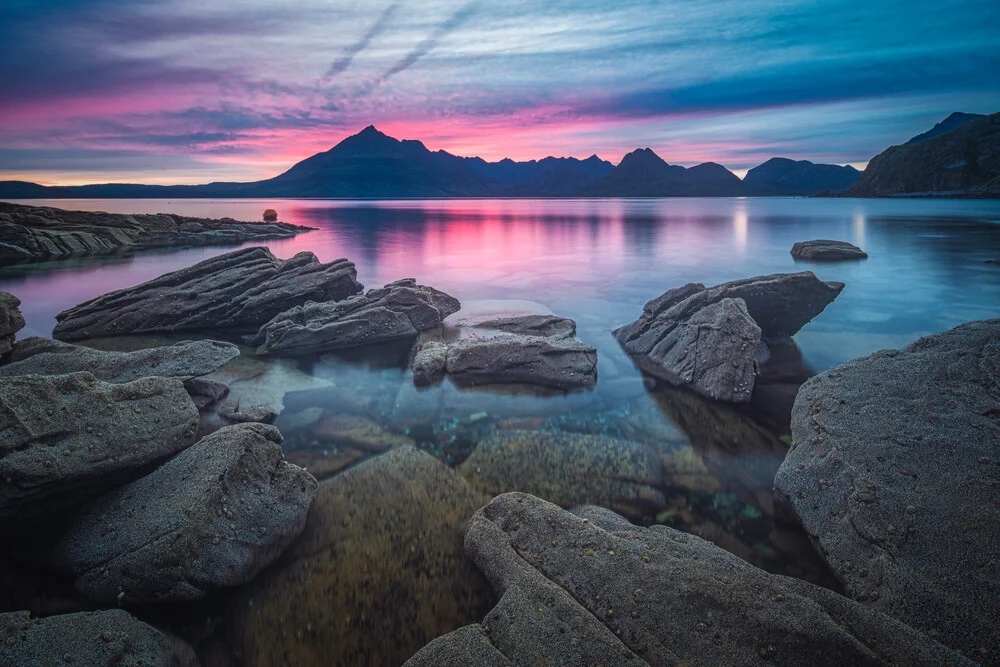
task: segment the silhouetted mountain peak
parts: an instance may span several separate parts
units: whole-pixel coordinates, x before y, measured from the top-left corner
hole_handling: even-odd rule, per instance
[[[664,167],[669,165],[651,149],[647,147],[645,148],[638,148],[630,152],[624,156],[618,166],[620,168],[624,167],[628,168],[645,167]]]
[[[938,123],[931,129],[910,139],[905,145],[919,143],[951,131],[971,121],[984,117],[980,114],[972,114],[961,112],[954,112],[942,121]]]

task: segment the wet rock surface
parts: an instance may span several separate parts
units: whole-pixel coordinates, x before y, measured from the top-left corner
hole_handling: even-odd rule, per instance
[[[403,279],[339,302],[310,303],[287,310],[262,326],[253,341],[260,353],[300,354],[349,348],[415,337],[421,332],[441,326],[443,319],[460,309],[460,303],[452,297],[429,286],[418,285],[414,279]]]
[[[251,423],[272,424],[276,418],[278,413],[273,407],[261,404],[242,406],[237,402],[233,403],[232,402],[224,405],[220,408],[219,413],[222,418],[231,424]]]
[[[161,602],[197,600],[212,590],[246,583],[281,553],[302,531],[317,482],[303,470],[282,460],[281,433],[271,425],[245,424],[217,430],[148,475],[107,494],[73,514],[50,556],[51,564],[76,576],[75,587],[87,596],[105,602]]]
[[[835,593],[798,580],[767,574],[704,540],[661,526],[640,529],[606,509],[585,506],[571,513],[530,495],[510,493],[495,498],[472,518],[465,542],[466,552],[486,576],[501,599],[480,624],[434,641],[407,663],[410,667],[474,665],[478,656],[486,656],[487,664],[640,665],[720,665],[810,665],[973,664],[940,644],[900,622]]]
[[[813,240],[802,242],[795,242],[790,254],[795,258],[804,260],[837,261],[864,259],[869,256],[862,249],[848,242],[832,240]]]
[[[313,228],[277,222],[265,224],[238,221],[230,219],[206,219],[167,214],[142,214],[126,215],[101,212],[71,211],[48,207],[37,207],[0,203],[0,262],[41,260],[75,255],[109,253],[160,247],[182,247],[237,244],[257,240],[289,238]]]
[[[0,291],[0,359],[9,352],[14,344],[15,334],[25,326],[25,321],[19,309],[21,302],[18,298],[9,293]]]
[[[165,634],[153,627],[136,619],[124,610],[115,610],[73,613],[32,619],[27,611],[0,614],[0,664],[15,666],[82,665],[97,667],[114,667],[128,665],[146,665],[160,667],[197,667],[198,661],[193,650],[181,641]]]
[[[179,379],[146,378],[123,384],[98,382],[89,372],[58,376],[12,376],[0,380],[0,521],[28,522],[38,516],[68,508],[149,471],[149,466],[194,444],[198,426],[198,412]]]
[[[104,351],[34,336],[17,343],[9,356],[0,367],[0,377],[19,375],[60,375],[86,371],[99,380],[119,384],[147,377],[174,377],[186,380],[211,373],[240,354],[238,347],[231,343],[210,340],[186,341],[172,345],[125,352]]]
[[[353,295],[361,290],[353,263],[344,258],[323,264],[312,253],[302,252],[287,260],[279,260],[266,248],[252,247],[218,256],[136,286],[103,295],[60,313],[53,334],[55,338],[69,341],[97,337],[144,333],[223,329],[256,329],[280,313],[309,301],[337,301]]]
[[[378,664],[399,665],[430,640],[481,617],[493,602],[486,582],[463,554],[462,542],[466,521],[487,499],[471,489],[457,474],[427,454],[406,446],[369,460],[321,483],[303,535],[280,561],[261,576],[233,604],[229,627],[229,650],[246,664],[335,665]]]
[[[896,617],[983,662],[1000,661],[1000,580],[997,575],[1000,534],[1000,319],[968,323],[943,333],[921,339],[901,350],[888,350],[836,367],[808,381],[799,391],[792,414],[793,446],[775,478],[775,494],[792,508],[852,597]]]

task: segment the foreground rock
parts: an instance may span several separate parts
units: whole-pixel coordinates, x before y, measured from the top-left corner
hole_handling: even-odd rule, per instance
[[[289,238],[313,228],[277,222],[265,224],[238,221],[226,218],[220,220],[195,218],[170,214],[141,214],[125,215],[100,212],[71,211],[46,207],[37,207],[0,203],[0,262],[38,260],[90,253],[108,253],[162,247],[181,247],[236,244],[260,240]]]
[[[835,573],[843,581],[848,594],[988,663],[1000,660],[1000,580],[997,576],[1000,530],[1000,319],[970,323],[920,340],[902,350],[883,351],[833,369],[808,381],[797,394],[792,417],[793,446],[775,478],[776,496],[791,506]]]
[[[596,383],[597,352],[594,348],[575,339],[576,325],[572,320],[551,315],[525,315],[477,322],[474,326],[463,327],[461,339],[446,344],[434,341],[424,343],[415,356],[413,364],[414,380],[417,385],[431,384],[446,375],[460,386],[511,383],[533,384],[557,389],[567,389],[591,386]]]
[[[0,292],[0,359],[9,352],[14,344],[16,332],[23,328],[26,323],[19,309],[21,302],[17,297],[6,292]]]
[[[253,247],[221,255],[139,285],[103,295],[60,313],[53,335],[60,340],[74,340],[117,335],[230,328],[244,330],[257,328],[281,312],[310,301],[334,301],[347,298],[361,290],[353,263],[343,258],[323,265],[312,253],[303,252],[288,260],[277,259],[267,248]]]
[[[143,665],[159,667],[196,667],[198,662],[194,652],[189,646],[136,619],[122,609],[66,614],[33,619],[27,611],[0,614],[0,664],[13,666],[84,665],[91,667],[116,667],[126,665]]]
[[[321,483],[303,535],[281,561],[256,580],[232,606],[229,650],[246,664],[318,666],[339,665],[399,665],[430,640],[481,617],[493,603],[486,582],[463,554],[462,542],[466,521],[487,499],[472,490],[457,474],[427,454],[406,446],[367,461]]]
[[[107,494],[75,513],[67,523],[68,529],[53,548],[50,558],[53,565],[76,576],[75,588],[89,597],[104,602],[163,602],[197,600],[213,589],[244,584],[270,563],[301,533],[317,482],[305,471],[282,460],[280,431],[270,426],[247,424],[218,430],[146,476]]]
[[[149,471],[150,466],[194,443],[198,426],[198,412],[179,379],[146,378],[123,384],[111,384],[97,381],[92,374],[84,372],[58,376],[13,376],[0,380],[0,523],[8,521],[26,522],[44,514],[68,508]]]
[[[584,507],[571,514],[533,496],[511,493],[497,497],[473,517],[466,538],[466,551],[501,597],[481,624],[435,640],[411,659],[406,665],[446,667],[475,664],[646,665],[892,665],[973,664],[904,624],[828,590],[795,579],[768,574],[704,540],[660,525],[641,529],[603,508]]]
[[[17,343],[4,365],[0,365],[0,377],[19,375],[59,375],[88,371],[99,380],[117,384],[129,382],[145,377],[173,377],[187,380],[212,373],[240,354],[238,346],[230,343],[210,340],[186,341],[168,346],[150,348],[129,352],[103,351],[38,337],[33,337]]]
[[[339,302],[309,303],[283,312],[262,327],[253,342],[261,353],[290,353],[297,354],[335,350],[416,337],[421,332],[441,326],[443,319],[461,309],[458,300],[432,287],[419,285],[412,279],[404,279]]]
[[[646,304],[639,319],[614,331],[615,337],[643,370],[674,385],[685,386],[709,398],[740,403],[750,402],[753,390],[758,361],[768,351],[761,343],[782,341],[793,335],[834,300],[843,288],[843,283],[820,281],[811,271],[793,274],[778,274],[735,281],[708,288],[694,282],[667,292]]]
[[[790,254],[796,259],[809,260],[834,261],[864,259],[869,256],[860,248],[847,242],[832,240],[813,240],[802,242],[795,242]]]

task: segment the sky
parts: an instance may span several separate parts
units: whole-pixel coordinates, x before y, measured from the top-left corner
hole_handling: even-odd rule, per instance
[[[615,163],[635,147],[650,147],[673,165],[716,161],[739,173],[775,155],[862,167],[870,157],[925,130],[954,111],[1000,112],[1000,3],[995,0],[708,0],[468,0],[345,1],[341,0],[4,0],[0,12],[0,178],[59,184],[98,182],[189,183],[267,179],[371,124],[396,138],[420,139],[431,149],[491,159],[598,155]]]

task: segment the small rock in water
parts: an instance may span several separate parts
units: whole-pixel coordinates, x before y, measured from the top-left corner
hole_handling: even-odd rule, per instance
[[[263,221],[268,222],[276,222],[278,219],[278,215],[275,209],[269,208],[263,212]]]
[[[824,261],[837,261],[865,259],[869,256],[860,248],[848,242],[831,240],[813,240],[795,243],[790,253],[795,259]]]

